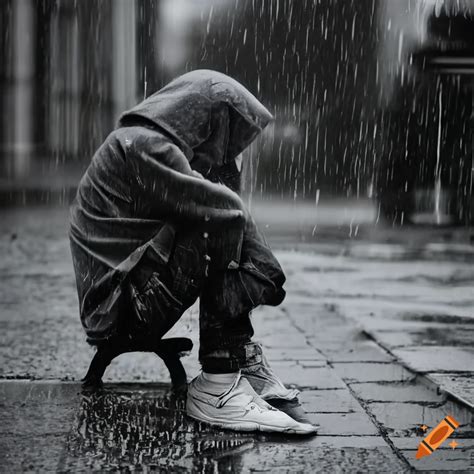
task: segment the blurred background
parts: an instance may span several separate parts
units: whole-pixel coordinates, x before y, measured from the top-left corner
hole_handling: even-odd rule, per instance
[[[473,220],[473,166],[474,2],[470,0],[303,0],[295,1],[275,0],[2,0],[0,8],[1,38],[0,105],[0,194],[2,205],[46,203],[68,204],[80,177],[97,147],[113,128],[119,114],[182,73],[197,68],[213,68],[241,80],[276,116],[276,121],[250,149],[246,160],[244,189],[249,203],[271,220],[298,220],[296,227],[307,226],[314,233],[318,220],[336,219],[335,223],[371,223],[441,225],[469,225]]]

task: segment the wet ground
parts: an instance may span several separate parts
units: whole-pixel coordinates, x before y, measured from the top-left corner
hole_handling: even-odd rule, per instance
[[[78,381],[84,374],[93,351],[85,344],[77,313],[77,303],[66,232],[67,214],[63,208],[32,208],[0,211],[0,326],[2,337],[0,352],[0,468],[3,472],[111,470],[229,472],[407,472],[411,470],[468,472],[474,470],[474,433],[472,413],[474,387],[473,250],[468,232],[440,230],[430,239],[418,231],[400,233],[365,225],[365,210],[355,222],[340,210],[341,222],[337,226],[315,228],[310,220],[301,218],[300,244],[291,244],[267,211],[262,219],[288,276],[288,297],[280,307],[258,309],[253,316],[257,337],[264,345],[267,356],[284,381],[301,389],[299,410],[321,427],[318,437],[299,439],[289,437],[232,433],[208,428],[187,418],[183,410],[183,396],[171,393],[168,375],[160,360],[149,354],[126,354],[116,359],[106,373],[104,390],[97,393],[83,392]],[[425,434],[421,427],[433,428],[449,413],[461,424],[453,435],[459,445],[454,449],[446,442],[432,455],[416,461],[415,450]],[[197,310],[192,308],[173,330],[173,334],[197,339]],[[197,345],[184,362],[190,378],[198,372]]]

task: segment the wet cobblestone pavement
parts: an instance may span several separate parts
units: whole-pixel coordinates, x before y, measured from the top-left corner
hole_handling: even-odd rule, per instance
[[[86,344],[80,326],[66,231],[66,212],[58,209],[18,212],[2,212],[0,230],[0,328],[3,336],[0,352],[0,468],[2,472],[120,470],[179,472],[362,472],[456,471],[467,472],[474,470],[474,431],[472,420],[474,318],[472,314],[473,255],[452,245],[448,253],[432,246],[328,242],[300,246],[296,249],[283,246],[277,253],[288,276],[288,297],[279,308],[261,308],[253,314],[256,332],[273,367],[286,383],[301,388],[300,409],[322,428],[315,438],[241,434],[212,429],[186,418],[181,397],[170,392],[168,374],[159,359],[149,354],[127,354],[119,357],[106,372],[104,391],[93,393],[82,392],[78,380],[84,375],[93,352]],[[452,436],[459,443],[455,450],[446,443],[432,455],[416,461],[415,452],[423,437],[422,424],[432,428],[449,413],[461,424]],[[197,339],[197,309],[192,307],[171,333]],[[183,360],[190,378],[198,372],[197,345],[190,356]]]

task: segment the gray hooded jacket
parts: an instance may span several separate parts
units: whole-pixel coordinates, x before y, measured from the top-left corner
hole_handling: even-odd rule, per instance
[[[96,343],[115,335],[123,305],[123,295],[128,275],[150,248],[165,262],[170,258],[177,229],[231,229],[231,240],[217,263],[222,269],[239,263],[245,224],[245,210],[239,196],[228,187],[211,181],[215,169],[230,164],[256,137],[273,118],[264,106],[238,82],[221,73],[208,70],[197,70],[181,76],[121,116],[117,127],[98,149],[80,182],[75,200],[71,208],[70,240],[80,306],[81,320],[90,342]],[[199,170],[207,179],[200,179],[192,170]]]

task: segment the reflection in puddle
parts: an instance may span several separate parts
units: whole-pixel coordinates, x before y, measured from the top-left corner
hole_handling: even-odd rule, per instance
[[[185,414],[185,395],[174,395],[168,387],[154,385],[145,387],[119,385],[115,387],[109,386],[108,390],[91,394],[83,394],[76,419],[68,440],[68,452],[64,468],[69,469],[88,469],[98,470],[117,469],[124,470],[138,468],[143,471],[152,470],[195,471],[202,472],[239,471],[239,453],[253,447],[254,443],[253,438],[249,435],[213,429],[187,418]]]

